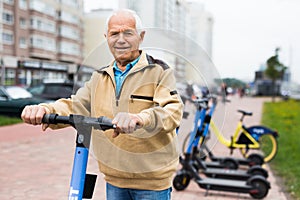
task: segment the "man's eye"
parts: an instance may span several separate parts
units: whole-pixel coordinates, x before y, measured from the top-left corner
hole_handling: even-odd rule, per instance
[[[118,32],[114,32],[110,33],[111,36],[115,36],[118,35]]]
[[[134,34],[130,31],[126,31],[125,30],[124,35],[130,36]]]

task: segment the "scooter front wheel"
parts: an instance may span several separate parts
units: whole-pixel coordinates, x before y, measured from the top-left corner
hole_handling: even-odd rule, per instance
[[[190,182],[190,176],[186,173],[182,173],[178,174],[174,177],[173,182],[173,186],[177,191],[181,191],[185,189],[186,189]]]
[[[221,160],[221,164],[225,167],[223,168],[232,169],[238,169],[239,165],[237,161],[231,158],[223,158],[225,159]]]
[[[264,164],[264,157],[262,155],[255,153],[250,154],[247,158],[247,159],[249,162],[249,166],[251,166],[260,165],[260,166]]]
[[[264,177],[264,178],[268,178],[268,171],[263,168],[260,166],[257,165],[255,166],[250,167],[247,171],[247,175],[248,174],[252,176],[258,175]]]
[[[268,183],[265,181],[261,179],[259,179],[253,178],[255,179],[251,180],[250,184],[252,187],[252,188],[249,192],[250,196],[256,199],[262,199],[267,196],[269,189],[270,188]]]

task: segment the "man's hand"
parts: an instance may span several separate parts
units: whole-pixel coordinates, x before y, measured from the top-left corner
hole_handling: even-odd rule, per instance
[[[143,122],[142,119],[135,114],[128,113],[124,112],[119,112],[112,121],[112,123],[117,125],[117,127],[114,132],[113,137],[113,138],[117,137],[120,133],[131,133],[135,131],[137,129],[142,127],[143,126]]]
[[[42,124],[42,119],[45,114],[49,113],[49,112],[45,107],[37,105],[29,105],[31,106],[26,106],[23,110],[21,116],[22,120],[26,123],[34,125],[38,125]],[[50,125],[46,124],[43,124],[42,126],[42,130],[45,131],[48,127]]]

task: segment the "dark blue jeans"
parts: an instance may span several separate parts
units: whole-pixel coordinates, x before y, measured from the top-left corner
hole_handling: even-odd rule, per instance
[[[124,188],[120,188],[107,183],[106,186],[106,192],[107,200],[170,200],[171,198],[171,194],[172,188],[160,191],[146,190],[132,189]]]

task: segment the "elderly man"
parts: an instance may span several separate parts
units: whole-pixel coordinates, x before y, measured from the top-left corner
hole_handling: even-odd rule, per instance
[[[78,114],[95,117],[104,116],[111,118],[113,123],[118,127],[114,130],[100,131],[92,130],[92,151],[99,164],[99,170],[105,175],[107,199],[112,200],[149,199],[170,199],[172,178],[178,164],[178,154],[176,146],[176,129],[179,125],[182,115],[183,105],[175,86],[176,81],[172,69],[163,61],[156,59],[139,49],[145,35],[145,31],[143,31],[141,21],[134,11],[128,10],[117,10],[107,20],[107,29],[105,35],[110,50],[115,59],[112,63],[94,72],[90,80],[69,99],[61,99],[53,103],[25,107],[22,113],[22,119],[27,123],[35,125],[41,124],[42,117],[47,113],[56,113],[61,115]],[[51,128],[62,128],[58,125],[50,125]],[[43,124],[44,131],[49,125]]]

